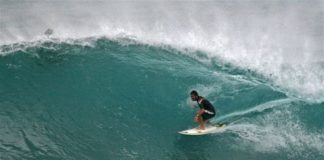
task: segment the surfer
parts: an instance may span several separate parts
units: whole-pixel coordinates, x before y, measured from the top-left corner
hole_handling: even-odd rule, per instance
[[[195,117],[194,120],[196,122],[199,124],[199,130],[204,130],[205,128],[205,124],[208,123],[209,119],[210,119],[216,115],[216,113],[214,107],[208,100],[201,96],[199,96],[197,91],[194,90],[190,93],[192,101],[197,101],[199,108],[200,108]]]

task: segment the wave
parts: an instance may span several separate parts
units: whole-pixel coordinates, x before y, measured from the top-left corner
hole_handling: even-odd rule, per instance
[[[57,50],[62,53],[69,53],[68,49],[73,46],[80,47],[103,48],[108,45],[100,42],[116,43],[122,46],[137,45],[142,46],[155,47],[172,52],[176,52],[193,58],[206,65],[206,67],[212,68],[218,70],[222,70],[229,73],[234,74],[235,78],[239,78],[241,73],[246,74],[244,75],[250,74],[248,81],[253,81],[256,83],[266,81],[265,85],[268,85],[274,89],[283,92],[289,96],[310,102],[317,103],[323,102],[324,92],[322,87],[324,79],[324,65],[321,63],[299,64],[295,65],[283,64],[280,69],[276,68],[276,73],[268,74],[268,71],[261,72],[257,69],[252,69],[249,67],[244,67],[218,57],[208,57],[210,53],[200,50],[185,48],[176,48],[175,46],[164,44],[145,44],[131,37],[121,37],[116,37],[113,39],[107,39],[107,37],[91,37],[84,39],[57,39],[49,38],[33,42],[16,43],[8,45],[2,45],[0,48],[0,54],[4,56],[11,53],[24,52],[28,52],[32,50],[42,48],[50,50]]]
[[[216,153],[225,159],[231,156],[225,153],[249,154],[248,160],[265,155],[285,159],[322,159],[322,139],[323,127],[321,126],[323,105],[290,96],[287,92],[280,91],[270,80],[254,71],[238,67],[220,59],[209,59],[208,53],[201,51],[179,50],[171,46],[158,46],[145,44],[129,39],[90,38],[86,39],[64,41],[52,40],[21,44],[17,43],[5,49],[6,54],[0,57],[0,69],[1,75],[0,120],[8,123],[1,132],[0,145],[6,159],[44,159],[48,158],[67,159],[83,158],[90,159],[99,159],[103,157],[117,157],[121,159],[148,159],[165,157],[164,159],[182,159],[198,156],[192,150],[204,153],[205,159],[213,159],[207,156]],[[230,123],[225,131],[202,139],[178,138],[177,131],[194,125],[191,119],[195,110],[189,107],[193,105],[187,94],[193,89],[198,90],[200,94],[206,97],[216,106],[218,113],[215,122],[224,121]],[[200,144],[198,148],[185,149],[193,141]],[[223,150],[214,150],[218,145],[223,147]]]
[[[0,157],[6,159],[102,159],[106,158],[119,159],[215,159],[215,155],[222,159],[323,159],[324,147],[323,105],[324,99],[324,62],[322,41],[323,37],[322,25],[323,19],[322,1],[303,2],[281,1],[262,2],[250,1],[242,2],[232,0],[224,2],[144,2],[62,1],[53,2],[39,1],[15,3],[10,1],[0,1],[0,9],[4,13],[0,18],[1,29],[0,34],[0,121],[5,123],[0,132]],[[228,122],[225,131],[208,136],[195,138],[176,135],[179,130],[194,126],[192,119],[196,105],[187,95],[193,88],[217,107],[217,116],[214,122]]]
[[[215,60],[232,65],[243,70],[250,70],[271,80],[272,85],[291,96],[317,103],[323,102],[324,92],[323,87],[324,75],[323,38],[322,21],[323,17],[322,2],[315,0],[311,3],[290,1],[284,2],[273,1],[269,2],[259,2],[249,1],[244,3],[235,0],[223,2],[163,2],[159,1],[153,2],[123,2],[113,3],[100,1],[93,3],[86,1],[76,3],[75,1],[55,2],[26,2],[18,3],[2,2],[1,9],[5,11],[0,21],[3,25],[0,34],[1,55],[21,46],[36,45],[43,41],[50,41],[68,43],[80,43],[92,46],[96,39],[103,37],[117,41],[121,39],[153,46],[170,46],[205,63],[211,63]],[[203,56],[189,53],[197,51],[204,52]],[[71,6],[69,10],[62,6]],[[46,32],[49,28],[51,32]]]

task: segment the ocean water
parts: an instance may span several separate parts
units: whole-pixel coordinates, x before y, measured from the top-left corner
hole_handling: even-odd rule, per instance
[[[196,2],[166,1],[127,2],[101,1],[0,1],[0,159],[9,160],[21,159],[44,160],[60,159],[119,160],[137,159],[142,160],[261,160],[285,159],[320,160],[324,159],[324,63],[323,35],[324,5],[323,1],[234,1]],[[194,88],[217,107],[217,116],[212,121],[213,123],[224,122],[228,124],[221,132],[203,136],[186,136],[178,134],[178,131],[194,127],[193,118],[197,110],[196,104],[190,100],[189,94]],[[51,35],[43,35],[48,28],[54,31]]]

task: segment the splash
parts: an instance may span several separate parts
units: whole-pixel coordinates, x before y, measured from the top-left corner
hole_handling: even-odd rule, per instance
[[[323,1],[312,0],[312,3],[300,1],[271,1],[267,2],[251,1],[240,2],[235,0],[223,2],[164,2],[160,1],[150,2],[122,2],[84,1],[78,2],[72,1],[44,1],[24,1],[20,3],[15,3],[8,1],[1,1],[0,9],[3,13],[0,19],[1,26],[0,35],[0,45],[40,41],[49,37],[43,33],[49,28],[53,31],[50,37],[63,41],[79,39],[86,39],[90,37],[104,37],[111,39],[125,37],[141,43],[152,45],[169,45],[180,50],[191,51],[199,50],[205,52],[210,60],[216,58],[239,67],[257,72],[273,81],[273,86],[293,97],[315,102],[324,102],[324,73],[323,34],[322,26],[324,17]],[[202,59],[198,55],[196,59]],[[191,53],[182,52],[190,55]]]

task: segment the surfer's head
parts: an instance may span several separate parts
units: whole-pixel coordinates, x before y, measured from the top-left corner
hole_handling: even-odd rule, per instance
[[[198,92],[194,90],[192,90],[190,94],[191,96],[192,101],[197,101],[199,97]]]

